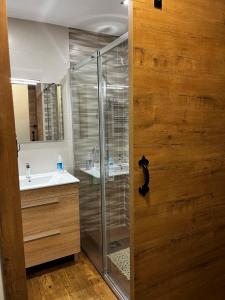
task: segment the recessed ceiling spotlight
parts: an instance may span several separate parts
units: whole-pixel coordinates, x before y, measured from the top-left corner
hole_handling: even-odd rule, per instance
[[[129,0],[124,0],[120,3],[123,5],[128,6],[129,2]]]

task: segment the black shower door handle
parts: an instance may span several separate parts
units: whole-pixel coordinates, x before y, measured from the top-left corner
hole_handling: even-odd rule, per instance
[[[149,191],[149,187],[150,177],[148,168],[149,164],[149,162],[145,157],[144,155],[141,160],[139,162],[139,166],[143,168],[144,180],[144,184],[143,186],[139,188],[139,193],[143,196],[145,196]]]

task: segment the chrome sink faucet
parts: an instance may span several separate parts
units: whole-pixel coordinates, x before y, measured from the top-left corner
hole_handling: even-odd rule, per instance
[[[31,181],[31,168],[29,163],[26,163],[26,178],[27,178],[30,183]]]

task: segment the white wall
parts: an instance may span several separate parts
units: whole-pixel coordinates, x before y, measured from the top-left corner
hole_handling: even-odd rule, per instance
[[[9,18],[8,24],[9,34],[10,59],[12,77],[39,80],[46,83],[60,83],[61,79],[65,76],[66,72],[69,67],[69,40],[68,29],[64,27],[42,23]]]
[[[72,171],[73,167],[72,129],[71,116],[71,109],[68,71],[69,65],[69,36],[67,28],[59,26],[16,19],[9,18],[9,40],[11,71],[11,76],[15,78],[30,79],[39,80],[46,83],[63,83],[63,96],[65,136],[65,140],[62,142],[33,143],[21,145],[21,150],[19,154],[19,167],[20,175],[25,174],[25,166],[28,161],[31,165],[32,173],[37,173],[55,170],[58,154],[62,155],[67,170]]]

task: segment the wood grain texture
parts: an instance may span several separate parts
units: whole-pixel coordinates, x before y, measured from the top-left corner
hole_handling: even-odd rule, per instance
[[[28,288],[29,300],[56,300],[54,299],[66,300],[116,300],[116,297],[87,258],[82,254],[79,259],[77,264],[67,263],[57,267],[41,271],[29,273],[27,282]]]
[[[79,185],[77,184],[68,184],[64,186],[54,186],[40,189],[23,191],[21,194],[21,200],[22,204],[25,204],[36,203],[36,200],[41,199],[50,199],[68,195],[74,194],[78,196],[79,190]]]
[[[5,0],[0,0],[0,163],[2,170],[0,185],[0,247],[5,295],[6,300],[27,300],[27,295],[25,273],[24,255],[22,239],[22,225],[20,205],[20,200],[18,176],[16,145],[15,125],[13,109],[12,94],[10,80],[10,72],[7,27],[6,5]]]
[[[24,243],[25,243],[38,240],[41,239],[49,237],[53,237],[54,236],[59,235],[61,234],[60,230],[59,230],[53,229],[55,230],[43,231],[44,232],[34,234],[24,237]]]
[[[25,257],[26,268],[43,263],[66,256],[78,253],[80,252],[80,229],[79,206],[79,184],[68,184],[70,185],[65,185],[46,188],[26,191],[21,192],[21,198],[23,226]]]
[[[184,300],[213,299],[225,299],[225,25],[225,0],[214,1],[204,0],[163,1],[163,10],[154,9],[153,1],[141,0],[133,0],[132,17],[133,21],[131,38],[132,46],[132,77],[133,100],[131,112],[132,126],[133,179],[134,217],[133,225],[134,235],[133,243],[134,249],[134,289],[135,299],[180,299]],[[138,189],[143,183],[143,174],[137,163],[143,154],[150,160],[151,182],[151,192],[144,198],[138,194]]]

